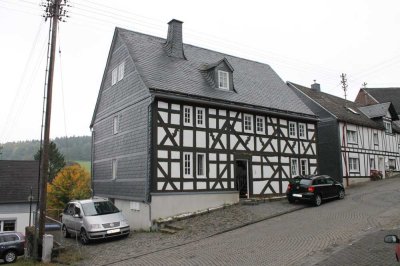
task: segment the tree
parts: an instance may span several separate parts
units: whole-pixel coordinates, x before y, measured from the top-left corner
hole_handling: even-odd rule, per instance
[[[72,165],[64,167],[56,176],[52,182],[48,183],[47,190],[48,191],[47,198],[48,209],[63,209],[68,202],[73,199],[83,199],[91,197],[90,177],[89,173],[82,167],[78,164],[72,164]]]
[[[48,182],[52,182],[55,177],[57,174],[66,164],[63,154],[60,153],[56,145],[53,141],[51,141],[49,147],[49,171]],[[34,160],[39,160],[41,156],[41,154],[42,148],[40,148],[34,156]]]

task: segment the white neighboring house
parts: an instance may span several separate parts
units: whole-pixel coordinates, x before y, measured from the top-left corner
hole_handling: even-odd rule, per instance
[[[29,225],[30,209],[32,210],[32,214],[36,208],[35,201],[31,205],[29,200],[31,196],[31,187],[34,201],[37,199],[37,193],[39,166],[38,161],[27,161],[1,160],[0,162],[0,232],[9,231],[16,231],[25,234],[25,227]],[[33,224],[33,214],[31,220],[31,224]]]
[[[376,170],[382,173],[384,179],[387,171],[398,171],[400,162],[399,149],[400,140],[399,129],[395,122],[399,120],[399,118],[394,107],[390,102],[386,103],[375,104],[363,107],[356,103],[325,93],[321,92],[319,84],[312,84],[309,88],[289,82],[288,83],[313,112],[317,114],[320,118],[318,125],[318,145],[319,169],[321,174],[328,174],[347,185],[357,182],[370,180],[371,171]]]

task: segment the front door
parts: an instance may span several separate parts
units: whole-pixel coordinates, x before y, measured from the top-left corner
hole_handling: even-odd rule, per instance
[[[240,198],[248,198],[249,196],[249,191],[248,180],[249,182],[248,173],[248,161],[246,160],[237,160],[235,161],[236,169],[236,174],[235,178],[236,188],[239,192],[239,194]]]

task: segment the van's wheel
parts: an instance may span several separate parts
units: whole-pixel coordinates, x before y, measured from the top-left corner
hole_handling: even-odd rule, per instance
[[[89,244],[90,241],[87,234],[86,230],[83,227],[80,232],[80,238],[81,244],[85,245]]]
[[[15,251],[14,250],[10,250],[6,252],[3,258],[6,263],[12,263],[16,261],[17,257],[17,255]]]
[[[315,206],[317,207],[321,205],[322,201],[322,200],[321,196],[317,194],[314,198],[314,206]]]
[[[64,238],[69,238],[71,236],[67,229],[65,225],[63,225],[62,229],[62,233]]]

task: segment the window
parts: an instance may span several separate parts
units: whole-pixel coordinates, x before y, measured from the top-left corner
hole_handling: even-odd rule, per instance
[[[117,66],[117,67],[112,70],[112,81],[111,79],[112,85],[113,85],[117,83],[119,81],[123,79],[124,75],[124,62],[123,62]]]
[[[184,125],[187,126],[192,126],[192,107],[190,106],[184,106]]]
[[[357,144],[358,143],[357,138],[357,132],[352,130],[347,130],[347,139],[348,143],[353,143]]]
[[[301,159],[300,162],[300,167],[301,175],[308,175],[309,171],[308,173],[308,160],[306,159]]]
[[[229,76],[228,72],[222,71],[218,71],[218,80],[219,88],[222,89],[229,90]]]
[[[113,180],[117,178],[117,167],[118,163],[116,159],[113,159],[112,162],[112,178]]]
[[[392,122],[384,121],[385,132],[391,134],[392,132],[392,127],[391,123]]]
[[[250,115],[244,114],[244,131],[247,132],[251,132],[252,130],[252,116]]]
[[[294,122],[289,122],[289,136],[292,137],[296,137],[297,134],[296,129],[296,123]]]
[[[204,118],[205,109],[203,108],[196,108],[196,125],[199,127],[205,127]]]
[[[373,139],[374,145],[379,145],[378,133],[373,133]]]
[[[117,134],[119,130],[119,116],[117,115],[118,116],[114,116],[113,121],[113,134]]]
[[[184,177],[192,177],[192,153],[187,153],[186,151],[184,154],[183,152],[184,166]]]
[[[265,121],[264,117],[258,116],[256,118],[256,132],[262,134],[266,133],[265,132]]]
[[[291,161],[291,173],[292,177],[298,176],[298,159],[294,158],[292,158]]]
[[[375,163],[375,159],[374,158],[370,158],[370,169],[376,169]]]
[[[197,156],[197,176],[200,177],[204,177],[205,175],[205,154],[201,153],[198,153]]]
[[[298,128],[299,126],[298,130],[299,128],[299,138],[303,138],[302,139],[306,138],[306,134],[305,131],[306,125],[302,123],[299,123]]]
[[[16,220],[0,220],[0,232],[16,231]]]
[[[390,159],[388,160],[389,164],[389,169],[391,170],[395,170],[396,168],[396,160],[394,159]]]
[[[359,172],[359,159],[357,158],[349,158],[349,166],[350,172]]]

